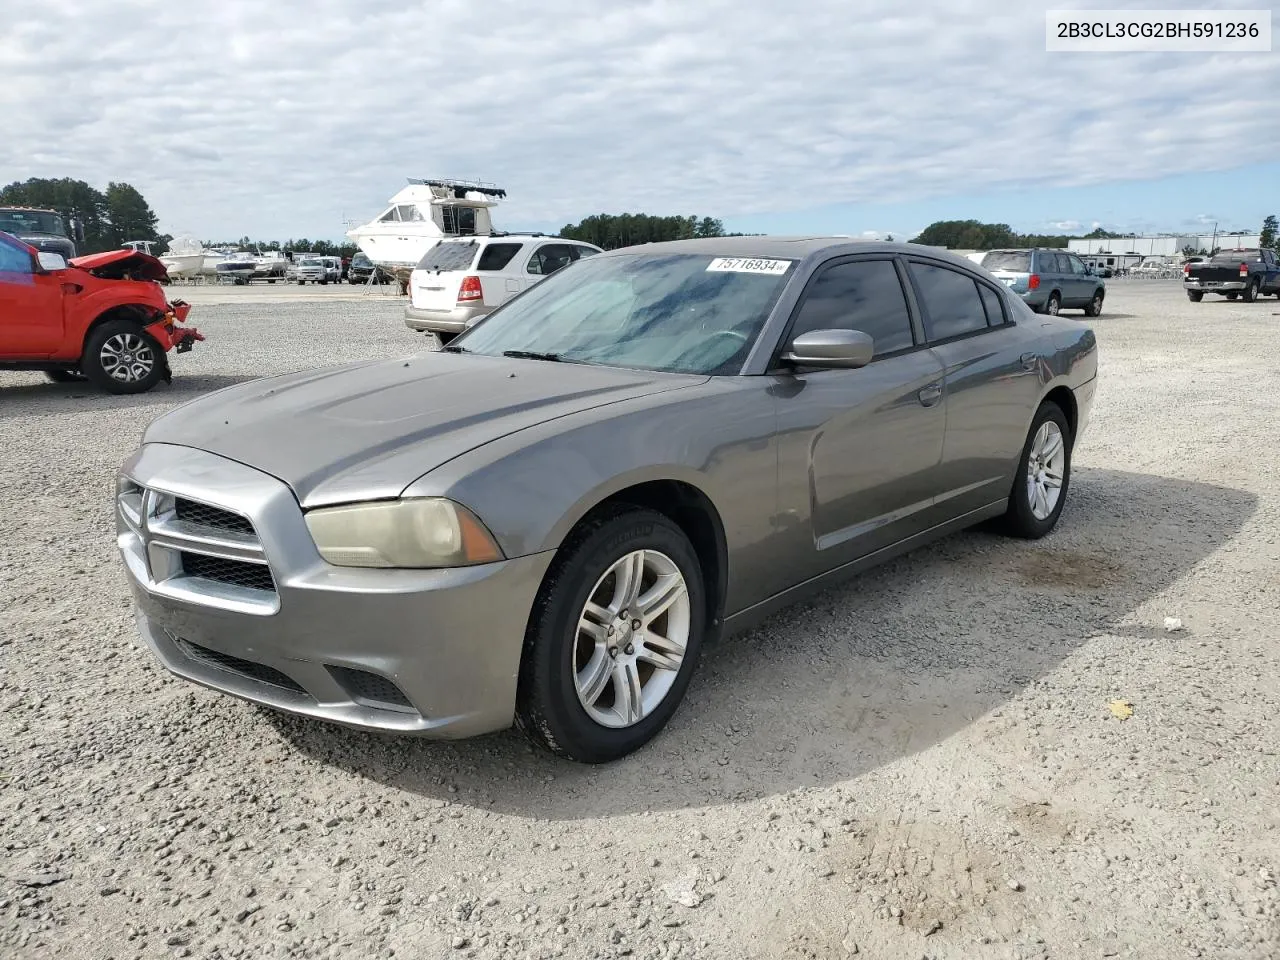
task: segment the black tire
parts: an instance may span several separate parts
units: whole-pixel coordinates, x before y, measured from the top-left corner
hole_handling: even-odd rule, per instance
[[[1234,301],[1238,298],[1239,294],[1233,291],[1224,294],[1227,300]]]
[[[155,339],[145,332],[138,323],[123,319],[114,319],[101,324],[93,329],[86,338],[79,366],[84,375],[99,388],[114,394],[134,394],[146,392],[156,385],[165,375],[167,368],[166,353]],[[136,379],[128,380],[117,379],[104,367],[103,348],[115,338],[135,338],[150,351],[151,366],[147,374]]]
[[[1202,291],[1188,291],[1187,293],[1188,299],[1192,302],[1201,302],[1204,295]]]
[[[1104,291],[1098,289],[1090,302],[1084,308],[1085,315],[1091,317],[1097,317],[1101,315],[1104,298]]]
[[[594,764],[614,761],[638,749],[659,733],[679,706],[695,669],[705,626],[705,595],[699,559],[686,535],[666,516],[646,509],[624,505],[598,514],[578,527],[565,542],[547,574],[533,607],[525,639],[518,686],[516,724],[535,745],[567,759]],[[689,640],[672,688],[650,714],[629,727],[609,728],[593,720],[582,705],[574,681],[579,616],[599,579],[621,556],[636,549],[659,550],[674,562],[685,580],[690,602]]]
[[[1260,297],[1260,280],[1256,277],[1250,281],[1242,295],[1243,301],[1247,303],[1253,303]]]
[[[1056,403],[1045,401],[1038,409],[1028,432],[1010,493],[1008,507],[998,526],[1008,535],[1026,539],[1039,539],[1054,530],[1067,499],[1071,479],[1073,437],[1065,414]],[[1033,441],[1040,428],[1047,420],[1055,421],[1062,436],[1065,456],[1062,483],[1058,500],[1053,510],[1042,521],[1033,515],[1027,481],[1028,467]]]
[[[77,370],[67,369],[55,369],[45,371],[46,377],[51,381],[57,383],[79,383],[86,382],[87,378]]]
[[[1045,305],[1044,312],[1049,315],[1054,316],[1060,314],[1061,304],[1061,299],[1059,294],[1055,292],[1048,299]]]

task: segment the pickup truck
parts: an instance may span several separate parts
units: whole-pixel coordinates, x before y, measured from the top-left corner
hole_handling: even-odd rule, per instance
[[[1274,250],[1267,249],[1246,248],[1220,251],[1207,260],[1184,263],[1184,289],[1192,302],[1201,302],[1205,293],[1221,294],[1229,300],[1241,298],[1246,302],[1252,302],[1260,296],[1270,294],[1280,297],[1280,263]]]
[[[41,251],[6,233],[0,232],[0,370],[39,370],[56,382],[88,381],[113,394],[137,394],[171,378],[167,352],[185,352],[204,337],[194,328],[181,326],[191,307],[178,299],[169,303],[160,282],[168,278],[164,265],[154,256],[124,248],[72,259],[69,264],[60,253]]]

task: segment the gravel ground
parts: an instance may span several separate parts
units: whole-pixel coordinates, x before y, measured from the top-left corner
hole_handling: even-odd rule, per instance
[[[184,290],[207,341],[175,361],[175,381],[139,398],[111,398],[29,374],[0,374],[0,482],[9,499],[0,529],[0,958],[524,957],[844,958],[1275,957],[1280,954],[1280,650],[1278,374],[1274,361],[1280,302],[1189,304],[1173,282],[1116,281],[1101,320],[1102,386],[1059,531],[1037,544],[967,533],[895,562],[707,652],[688,698],[667,732],[641,753],[606,768],[582,768],[535,754],[513,732],[455,745],[377,737],[275,714],[168,677],[137,644],[111,521],[113,474],[151,418],[176,404],[245,378],[420,348],[400,319],[402,301],[346,290]],[[1107,705],[1129,700],[1134,715],[1120,721]]]

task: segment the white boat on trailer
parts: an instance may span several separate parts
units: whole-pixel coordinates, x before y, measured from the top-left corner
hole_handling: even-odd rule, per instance
[[[395,276],[403,288],[416,265],[429,250],[446,237],[491,235],[494,231],[490,210],[507,196],[504,189],[486,182],[442,179],[432,180],[409,178],[409,184],[390,199],[388,208],[372,220],[347,231],[347,237],[354,241],[376,266]]]

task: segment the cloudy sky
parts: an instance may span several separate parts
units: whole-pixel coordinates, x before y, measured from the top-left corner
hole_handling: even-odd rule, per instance
[[[508,188],[510,198],[496,217],[501,228],[555,228],[594,212],[693,213],[720,217],[735,229],[773,232],[912,233],[935,219],[972,217],[1032,230],[1189,228],[1203,223],[1252,228],[1280,199],[1280,54],[1046,53],[1044,9],[1086,8],[1081,2],[903,2],[899,0],[540,0],[314,0],[302,1],[1,0],[0,183],[42,175],[131,182],[146,195],[167,231],[214,238],[340,237],[345,220],[370,220],[408,177],[480,178]],[[1192,8],[1272,5],[1198,0]],[[1122,7],[1124,0],[1102,0],[1091,7]],[[1132,6],[1178,8],[1177,0]]]

